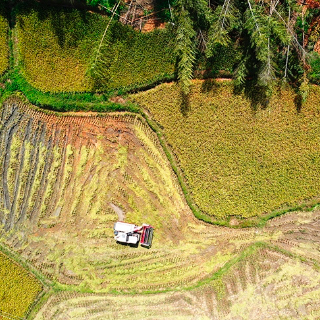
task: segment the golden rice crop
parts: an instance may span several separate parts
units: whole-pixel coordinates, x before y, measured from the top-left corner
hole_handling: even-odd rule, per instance
[[[8,67],[9,61],[8,56],[9,58],[8,36],[8,22],[0,10],[0,76]]]
[[[32,9],[25,8],[21,8],[17,16],[17,31],[19,55],[22,62],[22,70],[25,77],[33,86],[43,91],[59,92],[66,91],[91,91],[93,84],[92,80],[86,74],[88,68],[93,54],[94,46],[104,29],[106,22],[104,18],[97,14],[70,9],[61,10],[53,8],[47,7],[45,9],[36,7]]]
[[[4,254],[0,253],[0,311],[10,315],[13,317],[23,317],[28,310],[28,309],[42,289],[42,286],[40,282],[26,270],[12,260],[5,256]]]
[[[165,30],[158,30],[148,33],[140,33],[127,26],[115,21],[110,25],[103,42],[100,51],[98,49],[109,18],[95,13],[82,11],[74,9],[34,6],[33,8],[29,5],[25,7],[20,6],[17,16],[17,40],[20,63],[23,75],[32,86],[45,92],[78,92],[100,90],[110,90],[122,88],[130,88],[147,85],[151,83],[165,78],[172,77],[174,66],[172,57],[172,34]]]
[[[190,96],[189,104],[183,104],[177,86],[170,84],[163,84],[152,90],[135,95],[131,98],[150,111],[155,119],[163,128],[167,141],[171,145],[183,172],[192,197],[198,207],[207,214],[221,218],[232,216],[249,217],[258,216],[284,206],[290,206],[318,196],[320,192],[320,129],[319,88],[314,87],[307,102],[299,113],[294,103],[295,95],[291,90],[282,90],[279,95],[274,96],[267,107],[255,110],[245,96],[233,94],[233,86],[229,84],[220,85],[206,82],[195,81],[193,90]]]

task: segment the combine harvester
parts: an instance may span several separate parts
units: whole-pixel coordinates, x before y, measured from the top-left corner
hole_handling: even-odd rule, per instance
[[[140,239],[141,246],[145,247],[150,248],[152,244],[153,234],[153,227],[149,225],[145,224],[138,226],[133,224],[122,222],[116,222],[114,225],[114,231],[115,237],[114,237],[117,242],[135,245],[137,245]]]

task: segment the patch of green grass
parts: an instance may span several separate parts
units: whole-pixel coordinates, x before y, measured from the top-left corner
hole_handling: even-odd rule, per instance
[[[319,116],[319,89],[313,86],[309,98],[299,113],[294,103],[294,92],[284,89],[279,95],[272,98],[267,108],[254,109],[247,98],[242,95],[234,95],[232,84],[221,84],[195,81],[193,90],[188,100],[183,103],[177,86],[170,84],[163,84],[152,90],[131,96],[132,100],[148,110],[163,129],[164,136],[177,158],[179,166],[183,173],[191,196],[196,206],[205,214],[221,219],[226,219],[231,216],[247,218],[269,213],[279,208],[292,207],[318,196],[320,192],[320,151],[319,147],[320,137]]]
[[[4,13],[4,11],[1,7],[0,12],[0,75],[4,73],[7,69],[9,65],[9,51],[8,40],[9,24],[7,19]]]
[[[0,252],[0,312],[12,317],[23,317],[26,313],[31,305],[42,290],[42,285],[35,277],[19,265]]]
[[[104,112],[123,111],[138,112],[138,108],[129,103],[123,104],[116,103],[109,100],[110,94],[82,93],[45,93],[31,86],[16,69],[11,74],[11,82],[6,84],[5,93],[1,97],[1,87],[0,92],[1,102],[12,95],[15,95],[27,103],[30,103],[43,109],[65,112],[66,111],[87,111]]]

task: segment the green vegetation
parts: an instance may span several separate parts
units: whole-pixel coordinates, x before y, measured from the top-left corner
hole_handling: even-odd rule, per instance
[[[31,85],[44,91],[58,92],[65,91],[91,91],[94,85],[92,79],[86,75],[88,69],[90,64],[90,60],[93,53],[94,45],[99,38],[105,26],[105,19],[99,15],[73,9],[59,9],[47,6],[35,5],[32,7],[29,5],[19,7],[16,19],[17,23],[18,53],[19,52],[22,74]]]
[[[29,309],[30,306],[41,291],[42,287],[41,283],[33,276],[19,265],[0,252],[0,319],[2,314],[5,315],[17,317],[23,317]]]
[[[7,69],[9,65],[9,54],[8,37],[9,25],[3,9],[1,7],[0,12],[0,75],[4,73]]]
[[[168,30],[158,30],[148,33],[140,33],[127,26],[123,26],[116,22],[111,24],[96,61],[94,65],[93,74],[96,81],[96,88],[100,90],[120,89],[118,88],[131,89],[147,86],[161,80],[168,79],[173,79],[174,67],[174,59],[172,55],[173,40],[172,33]]]
[[[129,103],[120,104],[109,100],[111,94],[101,94],[88,92],[80,93],[70,93],[66,92],[56,93],[45,93],[40,90],[33,87],[15,70],[15,71],[11,73],[11,82],[6,85],[4,98],[9,96],[12,94],[17,95],[21,98],[39,107],[46,109],[63,112],[74,111],[89,111],[102,112],[123,111],[138,112],[138,108]]]
[[[233,57],[229,60],[232,64],[231,71],[237,85],[241,86],[249,80],[253,80],[267,96],[271,96],[279,80],[290,81],[300,94],[300,98],[304,101],[308,92],[308,81],[317,78],[318,68],[314,62],[310,62],[309,53],[311,57],[319,44],[319,9],[320,5],[318,1],[303,2],[286,0],[274,1],[260,1],[218,0],[213,2],[204,0],[176,0],[174,8],[175,35],[176,41],[174,53],[177,60],[177,76],[183,93],[187,94],[189,90],[190,80],[194,75],[193,71],[197,69],[199,60],[206,60],[207,69],[213,74],[217,72],[215,61],[219,59],[222,47],[226,48],[233,47],[237,49],[237,57]]]
[[[294,103],[295,95],[289,90],[282,90],[279,96],[274,96],[267,107],[259,108],[242,95],[234,95],[233,86],[228,84],[217,84],[211,81],[197,81],[190,95],[190,100],[183,103],[177,86],[164,84],[152,90],[132,96],[132,100],[138,103],[152,113],[154,119],[163,127],[163,131],[168,143],[177,157],[178,163],[184,175],[191,195],[195,203],[203,212],[220,219],[225,219],[231,216],[248,217],[258,216],[284,206],[292,206],[319,195],[320,170],[319,132],[318,87],[312,88],[309,99],[298,113]]]
[[[110,9],[117,4],[117,13],[123,13],[131,4],[112,0],[7,0],[6,5],[12,6],[9,31],[7,20],[0,14],[0,106],[1,110],[0,155],[2,165],[0,169],[0,236],[4,246],[0,255],[0,318],[56,319],[135,318],[175,319],[179,318],[224,319],[270,314],[319,318],[320,280],[317,224],[320,212],[320,166],[319,88],[309,86],[308,79],[319,83],[320,58],[318,54],[306,55],[316,44],[320,45],[317,27],[319,10],[296,5],[296,1],[182,0],[156,1],[153,9],[149,1],[142,15],[162,10],[155,23],[171,20],[166,29],[142,33],[111,19]],[[155,230],[152,248],[134,247],[117,244],[114,239],[113,225],[118,219],[137,224],[149,223]],[[210,80],[190,82],[192,76],[207,78],[215,75],[234,77],[236,81],[226,83]],[[149,91],[127,96],[128,92],[138,91],[175,78],[180,81],[180,88],[174,84],[163,84]],[[292,81],[296,91],[284,87],[274,96],[279,77]],[[125,111],[121,113],[100,113],[62,114],[55,111]],[[129,20],[137,22],[134,3]],[[31,104],[54,111],[42,111]],[[107,8],[99,8],[99,2]]]

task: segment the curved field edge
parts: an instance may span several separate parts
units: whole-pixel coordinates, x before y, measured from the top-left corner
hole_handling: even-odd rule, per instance
[[[0,245],[0,297],[1,295],[0,304],[0,317],[19,319],[30,313],[38,302],[43,293],[44,285],[38,274],[33,272],[32,268],[21,261],[19,258],[4,247]]]
[[[85,252],[82,248],[78,249],[82,242],[77,234],[77,240],[75,245],[68,244],[62,249],[63,242],[58,243],[60,237],[69,233],[57,233],[58,238],[52,238],[60,247],[51,256],[59,267],[62,262],[62,269],[57,269],[51,262],[42,264],[45,254],[43,241],[50,237],[58,230],[60,210],[51,206],[57,202],[44,201],[42,217],[39,221],[43,234],[37,232],[32,239],[35,246],[27,248],[23,243],[19,244],[19,236],[23,237],[24,228],[18,228],[17,236],[7,240],[23,257],[44,270],[49,278],[62,272],[60,281],[70,283],[55,286],[55,290],[66,290],[101,291],[101,284],[94,279],[85,278],[86,282],[84,286],[76,286],[81,279],[79,274],[73,274],[64,268],[63,264],[68,260],[74,260],[77,264],[82,263],[81,267],[86,268],[80,276],[84,278],[89,271],[91,275],[106,267],[112,278],[116,278],[125,284],[114,283],[108,291],[112,292],[132,294],[140,292],[148,293],[183,289],[188,288],[192,289],[196,286],[203,287],[211,276],[227,268],[243,254],[245,248],[266,240],[281,246],[291,246],[295,256],[301,255],[300,251],[304,249],[305,241],[297,242],[286,239],[290,236],[295,236],[293,239],[301,239],[301,235],[313,237],[306,240],[313,245],[307,251],[307,255],[312,255],[315,260],[319,259],[314,244],[319,242],[313,233],[314,227],[317,227],[317,213],[313,212],[309,214],[291,214],[294,224],[298,222],[303,225],[297,227],[286,222],[284,233],[280,228],[265,230],[232,230],[201,224],[190,216],[186,217],[187,207],[182,205],[183,212],[178,213],[186,219],[183,225],[174,221],[179,218],[173,211],[172,216],[173,220],[169,217],[161,221],[162,215],[157,215],[155,211],[150,211],[150,216],[145,216],[140,212],[133,212],[126,217],[133,222],[155,219],[153,223],[161,223],[156,228],[158,236],[155,240],[153,249],[146,251],[129,248],[122,248],[115,244],[111,234],[111,230],[95,228],[99,222],[99,227],[106,224],[107,217],[109,226],[118,219],[117,215],[109,209],[106,217],[99,215],[94,212],[94,224],[84,224],[82,235],[88,235],[95,241],[99,241],[99,245],[92,248],[91,259],[103,254],[103,265],[99,261],[90,267],[83,265],[83,259],[89,251]],[[92,137],[84,137],[83,133],[89,130],[78,130],[84,122],[95,121],[95,127],[108,119],[109,115],[100,115],[99,117],[75,116],[75,114],[65,114],[60,117],[50,118],[54,113],[50,112],[44,113],[37,112],[37,108],[29,108],[21,106],[25,114],[20,114],[14,105],[19,102],[13,100],[6,108],[11,105],[15,114],[10,121],[5,121],[6,132],[10,133],[14,123],[9,123],[22,117],[16,129],[24,135],[29,135],[24,144],[24,148],[19,147],[21,136],[16,135],[10,148],[12,159],[23,149],[25,157],[25,169],[21,167],[22,172],[27,172],[28,164],[34,157],[27,139],[40,139],[42,125],[44,121],[53,130],[47,133],[54,138],[63,135],[63,123],[77,127],[77,134],[69,137],[79,136],[92,142]],[[137,121],[134,131],[140,138],[147,150],[142,150],[143,159],[148,159],[149,166],[153,167],[158,165],[162,168],[169,165],[161,160],[164,156],[159,157],[160,147],[155,138],[146,125]],[[116,204],[120,206],[127,202],[126,195],[129,190],[123,187],[129,184],[141,197],[142,191],[131,181],[136,179],[131,171],[125,170],[129,153],[124,146],[116,148],[117,156],[115,171],[122,174],[117,176],[126,183],[120,188]],[[87,180],[86,176],[81,177],[87,170],[83,170],[93,154],[87,149],[75,148],[76,144],[67,152],[69,158],[65,172],[69,172],[68,166],[77,159],[79,164],[73,170],[72,186],[76,182],[75,178],[81,181]],[[126,136],[130,131],[124,127],[108,126],[104,129],[112,129],[112,132],[122,131],[127,133],[118,140],[110,134],[104,136],[112,143],[117,143],[125,138],[129,141],[134,142],[132,135]],[[59,167],[61,143],[62,139],[55,142],[56,146],[48,159],[48,164],[52,163],[55,172]],[[76,199],[71,199],[70,204],[75,210],[71,210],[71,215],[66,221],[75,220],[79,222],[88,215],[80,215],[81,207]],[[115,115],[114,119],[120,122],[132,123],[137,115]],[[9,108],[2,116],[4,120],[9,118],[12,113]],[[136,168],[146,177],[150,176],[151,172],[146,172],[141,168]],[[275,227],[278,219],[289,219],[290,214],[272,221]],[[83,194],[82,190],[77,187],[72,194]],[[14,162],[9,161],[9,168],[15,168]],[[97,137],[100,142],[103,136],[100,132]],[[308,226],[306,221],[311,219],[315,220]],[[20,193],[20,200],[25,199],[24,193]],[[54,175],[50,177],[50,186],[53,182]],[[99,151],[99,158],[106,153]],[[14,177],[13,172],[9,170],[9,176]],[[26,175],[22,173],[20,184]],[[111,159],[100,159],[105,163]],[[151,180],[147,179],[149,190]],[[19,210],[14,216],[20,217]],[[11,225],[10,215],[7,226]],[[294,232],[302,233],[297,237]],[[155,276],[160,280],[156,284]],[[66,268],[75,267],[69,264]],[[134,144],[136,150],[138,140]],[[163,185],[157,181],[158,186]],[[81,257],[82,261],[75,258]],[[8,191],[12,193],[12,187]],[[75,201],[75,207],[71,201]],[[139,183],[140,189],[143,184]],[[46,188],[48,191],[53,188]],[[72,269],[77,272],[80,270]]]
[[[185,272],[184,277],[195,281],[197,276],[186,262],[186,254],[191,248],[190,243],[172,250],[169,249],[185,237],[185,230],[194,219],[188,209],[170,166],[153,133],[139,116],[130,114],[85,114],[81,116],[63,114],[58,117],[49,112],[44,113],[28,107],[14,98],[5,102],[2,109],[1,148],[1,160],[4,164],[1,170],[1,188],[4,195],[1,214],[2,228],[1,232],[7,244],[52,280],[63,284],[77,286],[82,290],[108,291],[113,290],[124,291],[133,289],[144,290],[145,263],[151,256],[149,278],[154,280],[154,289],[174,286],[182,279],[177,271],[170,276],[167,271],[172,269],[178,261]],[[118,210],[129,221],[140,224],[147,221],[157,229],[152,250],[138,248],[134,251],[129,247],[117,245],[113,240],[112,224],[119,219]],[[124,286],[120,279],[128,279],[130,286]],[[190,231],[198,238],[197,230],[192,231],[193,226]],[[93,269],[92,274],[87,273],[87,268]],[[163,281],[157,282],[156,278]]]
[[[38,303],[29,315],[28,319],[46,320],[60,319],[67,316],[72,319],[95,319],[97,316],[104,319],[112,319],[116,316],[122,319],[139,319],[143,316],[152,316],[158,319],[177,319],[177,315],[184,319],[191,319],[195,316],[201,315],[203,319],[209,319],[213,317],[221,319],[233,319],[235,315],[246,315],[251,319],[266,319],[272,314],[275,318],[285,315],[290,318],[301,317],[312,319],[319,316],[318,302],[320,297],[319,276],[319,257],[315,243],[319,244],[319,234],[314,232],[319,226],[319,211],[312,213],[291,213],[286,216],[275,218],[268,227],[271,232],[268,242],[258,241],[252,244],[242,246],[247,242],[248,236],[240,237],[234,244],[239,247],[240,252],[229,260],[209,277],[192,286],[163,291],[155,295],[155,291],[145,291],[144,294],[133,291],[126,294],[106,295],[80,292],[71,287],[56,287],[55,291],[48,292]],[[275,228],[287,236],[278,239],[274,237]],[[313,250],[305,250],[306,243],[312,246]],[[296,251],[299,247],[302,251]],[[317,239],[313,238],[317,234]]]
[[[299,114],[293,102],[295,97],[291,90],[283,90],[271,100],[267,108],[253,110],[248,99],[243,96],[234,95],[232,84],[219,84],[209,80],[208,81],[194,81],[194,89],[189,98],[189,110],[185,110],[177,87],[172,84],[163,84],[154,89],[131,96],[132,101],[139,104],[160,128],[166,140],[172,149],[178,164],[183,173],[187,186],[185,194],[191,194],[188,202],[197,217],[202,210],[202,219],[210,222],[248,226],[260,224],[273,217],[303,206],[312,207],[318,204],[318,176],[316,175],[319,157],[317,145],[318,115],[318,87],[313,87],[309,98]],[[245,221],[238,221],[232,217],[249,218]]]
[[[256,239],[255,230],[236,231],[205,225],[194,218],[185,203],[178,184],[155,135],[137,115],[127,114],[104,115],[84,114],[80,117],[73,114],[64,114],[58,117],[51,112],[43,113],[12,98],[5,103],[2,110],[1,159],[4,164],[1,173],[1,188],[4,195],[2,221],[2,236],[8,245],[55,283],[76,287],[80,290],[102,292],[164,291],[198,283],[240,250],[231,243],[232,236],[246,237],[248,244]],[[148,222],[157,229],[152,250],[134,249],[117,245],[113,240],[112,224],[120,218],[114,207],[123,212],[127,221],[138,223]],[[221,249],[226,250],[229,244],[231,249],[227,254],[219,253]]]
[[[217,217],[213,217],[201,211],[192,198],[190,190],[188,186],[182,170],[179,166],[177,159],[172,150],[172,146],[170,146],[166,140],[163,130],[152,118],[149,112],[143,111],[141,109],[140,113],[146,120],[151,129],[157,134],[160,143],[176,175],[188,205],[195,217],[201,221],[211,224],[231,228],[264,227],[269,220],[276,218],[290,212],[303,211],[309,212],[315,210],[320,206],[320,202],[318,198],[314,199],[310,201],[306,201],[296,206],[287,206],[270,212],[259,217],[245,218],[234,216],[227,217],[225,220]]]

